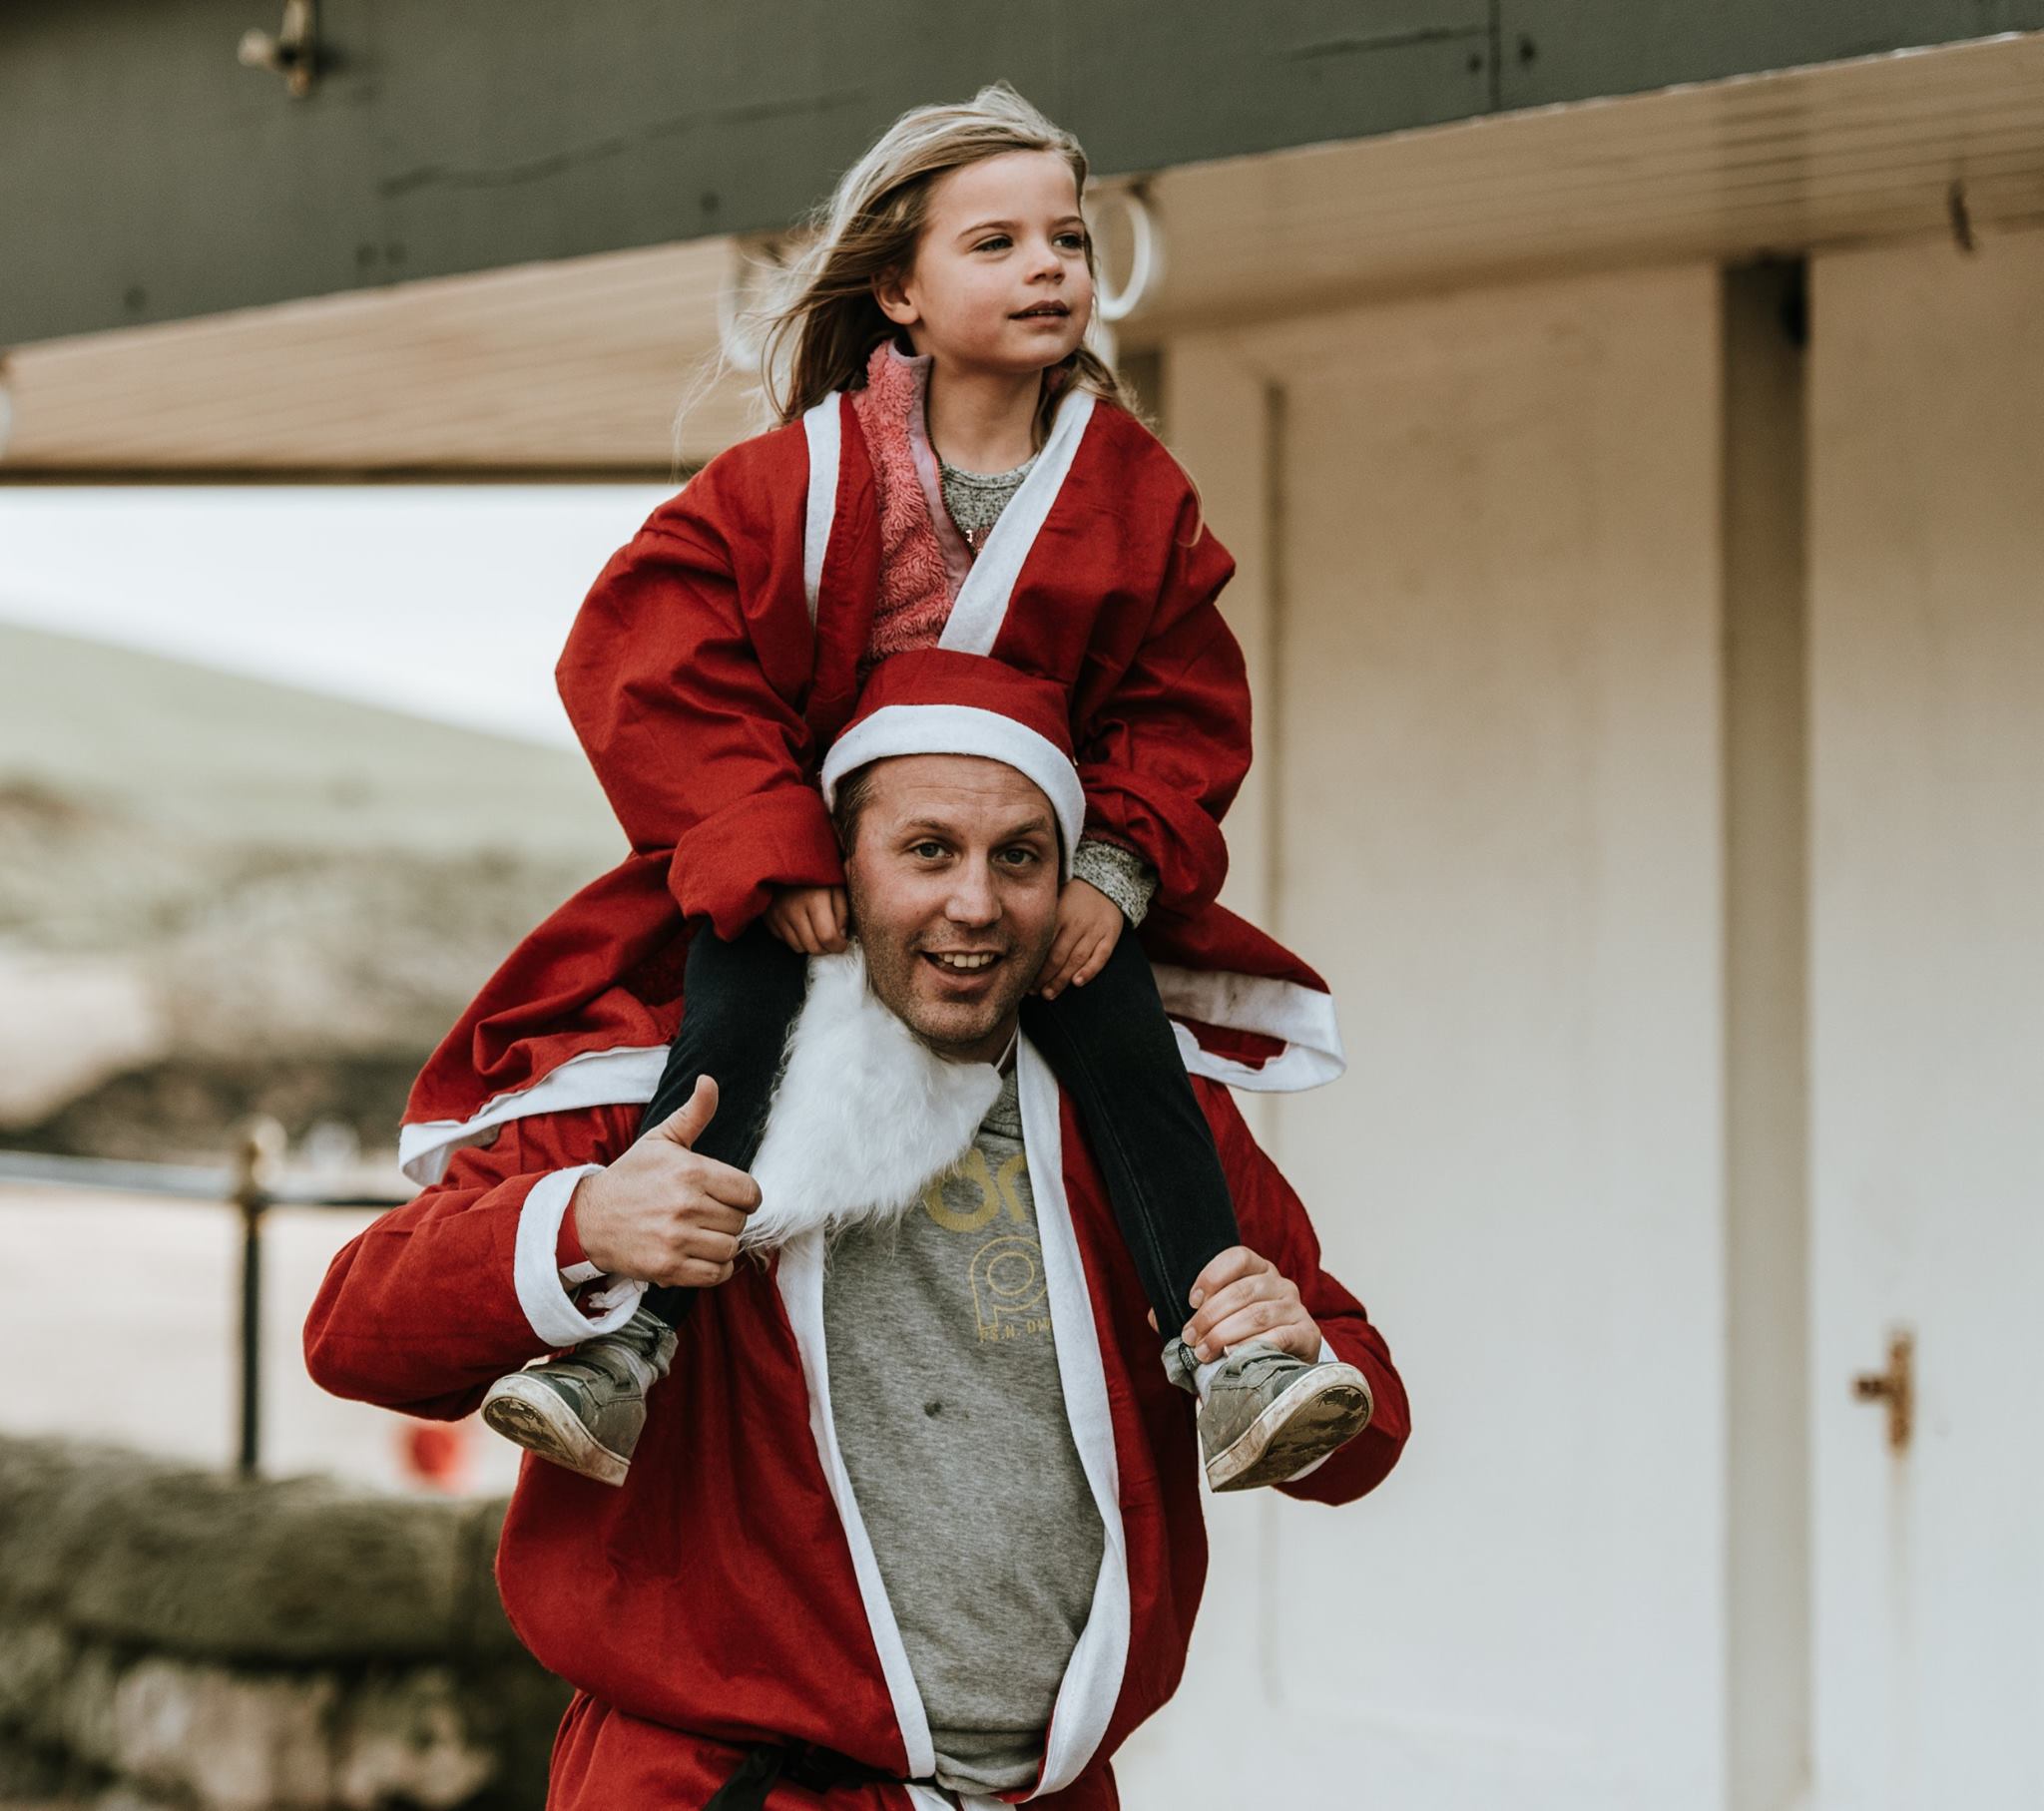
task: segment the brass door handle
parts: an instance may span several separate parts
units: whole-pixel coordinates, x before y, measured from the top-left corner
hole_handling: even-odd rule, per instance
[[[1853,1381],[1853,1395],[1859,1401],[1882,1401],[1886,1403],[1888,1444],[1894,1453],[1906,1451],[1912,1430],[1913,1410],[1913,1335],[1905,1329],[1894,1333],[1890,1338],[1887,1369],[1883,1372],[1858,1374]]]

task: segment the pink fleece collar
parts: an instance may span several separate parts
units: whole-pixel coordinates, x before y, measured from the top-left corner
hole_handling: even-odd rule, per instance
[[[899,452],[904,449],[922,494],[943,563],[948,594],[954,599],[972,562],[971,551],[957,530],[942,499],[940,471],[927,431],[927,390],[935,355],[903,353],[891,335],[876,345],[867,362],[866,371],[870,413],[862,415],[869,433],[877,426],[891,444],[881,451],[892,473],[900,470]]]

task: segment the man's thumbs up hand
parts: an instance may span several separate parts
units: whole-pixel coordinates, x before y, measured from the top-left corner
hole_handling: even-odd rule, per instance
[[[762,1198],[758,1185],[748,1173],[692,1149],[719,1107],[717,1083],[701,1077],[690,1099],[607,1167],[582,1179],[573,1195],[577,1232],[590,1261],[606,1272],[673,1286],[707,1287],[722,1283],[733,1274],[740,1232]]]
[[[720,1097],[718,1085],[711,1076],[700,1076],[690,1098],[658,1126],[643,1132],[642,1137],[663,1137],[690,1150],[716,1114]]]

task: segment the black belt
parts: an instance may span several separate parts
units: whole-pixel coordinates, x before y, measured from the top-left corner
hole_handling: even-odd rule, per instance
[[[706,1806],[704,1811],[764,1811],[771,1788],[782,1779],[819,1793],[841,1786],[884,1782],[901,1783],[897,1775],[865,1765],[833,1751],[808,1744],[760,1745],[744,1752],[739,1764]]]

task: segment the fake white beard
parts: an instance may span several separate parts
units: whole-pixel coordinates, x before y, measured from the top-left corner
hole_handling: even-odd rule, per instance
[[[1002,1086],[999,1072],[990,1064],[948,1062],[931,1051],[868,987],[864,957],[855,944],[842,954],[811,957],[805,1001],[793,1027],[761,1147],[751,1170],[765,1197],[740,1238],[745,1249],[768,1249],[820,1228],[827,1236],[852,1225],[893,1222],[964,1153]]]

